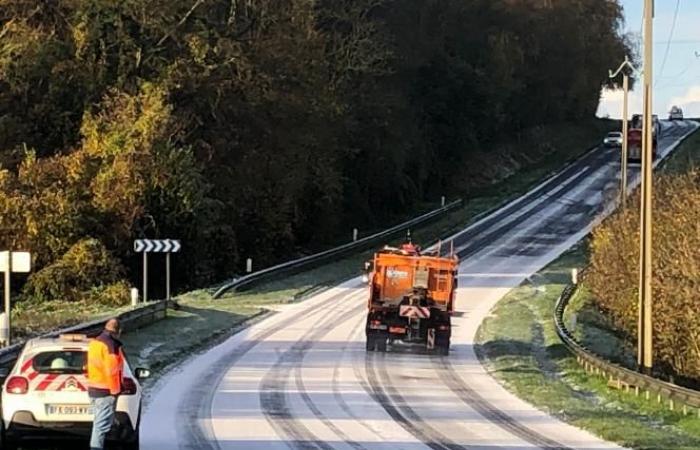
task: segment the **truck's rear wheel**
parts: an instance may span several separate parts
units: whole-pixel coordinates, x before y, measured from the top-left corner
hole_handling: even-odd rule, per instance
[[[373,352],[375,349],[375,340],[373,335],[368,334],[366,340],[366,351],[371,352]]]
[[[383,335],[381,335],[377,337],[376,342],[376,350],[379,352],[386,352],[387,350],[387,337]]]
[[[447,331],[441,330],[436,333],[435,342],[435,351],[437,354],[445,356],[449,354],[450,342],[451,334],[448,329]],[[449,318],[448,323],[449,325]]]

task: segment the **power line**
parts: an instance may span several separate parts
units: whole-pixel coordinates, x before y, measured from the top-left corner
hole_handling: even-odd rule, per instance
[[[673,39],[673,35],[675,30],[676,25],[680,7],[680,0],[677,0],[675,11],[671,28],[664,56],[660,71],[659,78],[657,78],[655,85],[658,84],[658,80],[662,77],[665,67],[669,53],[671,43]]]

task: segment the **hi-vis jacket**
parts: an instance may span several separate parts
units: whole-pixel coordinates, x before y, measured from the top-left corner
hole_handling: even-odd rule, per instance
[[[121,342],[113,337],[110,333],[103,331],[98,337],[90,341],[88,348],[87,365],[88,392],[91,397],[102,397],[110,395],[117,395],[121,392],[121,387],[124,359]]]

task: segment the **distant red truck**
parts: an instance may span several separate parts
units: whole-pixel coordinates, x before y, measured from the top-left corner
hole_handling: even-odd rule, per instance
[[[628,131],[628,150],[627,159],[631,162],[641,162],[642,156],[642,150],[643,132],[642,128],[643,124],[642,115],[637,114],[632,117]],[[657,157],[658,147],[658,137],[660,133],[660,125],[658,120],[658,116],[654,115],[652,121],[653,125],[652,132],[652,158],[654,161]]]

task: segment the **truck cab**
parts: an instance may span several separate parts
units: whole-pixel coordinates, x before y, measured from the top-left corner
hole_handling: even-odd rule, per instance
[[[628,153],[627,158],[628,162],[641,162],[642,158],[643,136],[643,114],[634,114],[629,124],[628,135]],[[660,135],[660,123],[657,115],[652,115],[652,159],[655,160],[658,155],[658,138]]]

